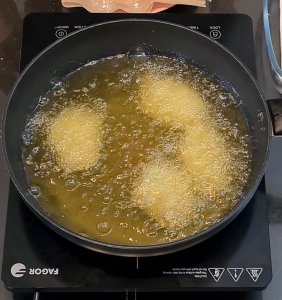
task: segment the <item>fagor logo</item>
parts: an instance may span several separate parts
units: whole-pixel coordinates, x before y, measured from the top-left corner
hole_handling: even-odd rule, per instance
[[[26,266],[21,263],[17,263],[13,265],[11,269],[11,273],[14,277],[18,278],[23,276],[26,272]]]
[[[57,268],[29,268],[28,273],[28,275],[58,275],[59,273],[59,269]],[[26,272],[27,274],[27,268],[21,263],[17,263],[13,265],[11,269],[11,273],[13,276],[18,278],[23,276]]]
[[[29,269],[29,275],[58,275],[59,271],[59,269],[57,268],[45,268],[41,269],[41,268],[32,269],[33,268]]]

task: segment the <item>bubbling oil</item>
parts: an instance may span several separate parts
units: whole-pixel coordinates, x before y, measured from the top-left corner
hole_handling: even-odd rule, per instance
[[[230,212],[243,197],[243,190],[251,170],[251,145],[247,125],[238,103],[230,93],[224,89],[218,81],[195,66],[165,57],[154,56],[140,61],[126,55],[120,55],[87,64],[64,78],[54,80],[56,87],[40,98],[37,107],[27,121],[23,134],[23,159],[31,193],[38,201],[44,210],[57,222],[80,235],[108,243],[123,245],[150,245],[170,242],[190,236],[209,228]]]

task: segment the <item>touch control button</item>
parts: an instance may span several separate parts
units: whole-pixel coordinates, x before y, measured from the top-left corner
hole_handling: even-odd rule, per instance
[[[55,33],[55,34],[57,38],[61,38],[67,35],[68,34],[66,30],[64,29],[58,29]]]
[[[210,33],[210,37],[214,39],[219,39],[221,36],[221,32],[218,30],[212,30]]]

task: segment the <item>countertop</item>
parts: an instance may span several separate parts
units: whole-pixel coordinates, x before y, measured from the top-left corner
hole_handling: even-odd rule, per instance
[[[282,158],[281,153],[282,145],[282,141],[281,137],[272,137],[272,145],[270,157],[266,173],[266,184],[268,200],[269,225],[270,233],[273,269],[273,280],[267,289],[261,292],[247,293],[234,293],[230,294],[226,293],[192,293],[186,296],[190,299],[235,299],[278,300],[282,299],[282,287],[281,283],[282,273],[282,182]],[[85,13],[84,9],[67,9],[62,7],[61,0],[0,0],[0,112],[1,115],[9,92],[18,75],[20,52],[22,26],[23,18],[28,14],[34,12],[70,12]],[[277,91],[276,91],[272,82],[268,65],[266,49],[264,39],[262,19],[262,0],[214,0],[205,8],[187,7],[183,6],[183,12],[192,13],[242,13],[247,14],[252,17],[254,29],[258,79],[261,89],[267,99],[273,99],[281,97]],[[8,193],[9,176],[7,171],[1,153],[0,158],[0,266],[2,262],[2,254]],[[33,299],[33,295],[29,294],[23,295],[14,295],[9,292],[0,284],[0,300],[7,300],[13,299],[22,300],[29,300]],[[40,299],[95,299],[90,295],[86,297],[62,294],[57,297],[50,295]],[[124,295],[117,296],[121,299],[126,299],[145,298],[144,295],[137,296],[132,294]],[[173,295],[167,295],[167,299],[174,299]],[[279,43],[278,36],[275,44]],[[112,295],[108,297],[117,298]],[[155,294],[154,298],[158,298]]]

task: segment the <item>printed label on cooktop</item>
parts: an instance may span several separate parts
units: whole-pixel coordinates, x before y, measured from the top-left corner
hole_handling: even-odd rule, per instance
[[[15,278],[19,278],[23,276],[24,276],[25,272],[26,274],[26,269],[25,265],[24,265],[21,263],[17,263],[12,266],[11,271],[12,276],[17,277]]]
[[[239,282],[238,281],[244,270],[243,268],[229,268],[227,269],[230,275],[235,282]]]
[[[59,273],[59,269],[57,268],[27,268],[24,264],[20,263],[15,263],[11,268],[11,273],[13,277],[19,278],[25,275],[25,274],[32,275],[58,275]]]
[[[225,268],[210,268],[208,269],[214,280],[217,282],[219,281],[221,277],[225,270]]]
[[[246,268],[247,271],[250,276],[254,282],[256,282],[260,276],[263,270],[263,268]]]
[[[207,268],[172,268],[172,270],[170,271],[163,271],[163,275],[189,275],[194,277],[195,278],[207,278]]]

